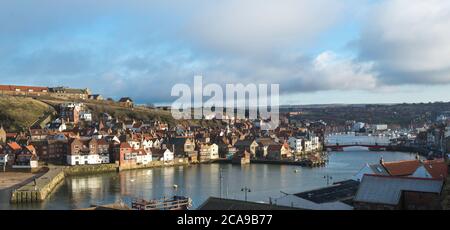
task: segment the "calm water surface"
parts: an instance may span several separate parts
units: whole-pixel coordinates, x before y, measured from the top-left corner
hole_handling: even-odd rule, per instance
[[[0,209],[71,209],[88,207],[92,204],[106,204],[122,200],[128,203],[135,197],[147,199],[153,199],[176,194],[190,196],[193,200],[194,208],[198,206],[210,196],[220,196],[220,169],[222,169],[223,179],[222,193],[224,197],[236,199],[244,199],[244,193],[240,191],[242,187],[246,186],[252,190],[248,195],[249,200],[256,201],[268,201],[270,197],[276,198],[282,195],[280,191],[291,193],[296,193],[326,186],[327,182],[324,176],[328,175],[333,177],[334,182],[349,179],[367,163],[377,163],[382,155],[386,161],[392,161],[408,159],[413,159],[415,155],[406,153],[392,152],[370,152],[363,148],[349,148],[344,152],[332,152],[329,156],[329,163],[323,168],[301,168],[296,166],[255,164],[244,166],[240,166],[228,164],[212,164],[165,168],[137,170],[86,176],[68,177],[56,190],[47,201],[41,204],[10,205],[7,201],[8,196],[5,191],[0,196]],[[178,185],[178,191],[174,191],[173,185]],[[295,170],[300,170],[296,174]]]

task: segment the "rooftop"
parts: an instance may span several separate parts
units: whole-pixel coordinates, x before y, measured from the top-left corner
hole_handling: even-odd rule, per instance
[[[397,205],[399,202],[403,191],[430,193],[440,194],[442,189],[443,184],[443,180],[421,178],[405,177],[382,176],[376,175],[364,175],[354,200],[356,202],[362,202],[393,205]]]
[[[197,210],[248,210],[246,211],[253,210],[302,210],[298,208],[296,208],[283,206],[273,205],[265,203],[250,202],[246,201],[227,199],[213,197],[209,197],[202,205],[201,204]]]
[[[345,180],[347,181],[338,182],[331,186],[310,191],[294,194],[296,196],[319,204],[337,201],[345,201],[351,199],[355,196],[358,189],[360,182],[353,180]]]

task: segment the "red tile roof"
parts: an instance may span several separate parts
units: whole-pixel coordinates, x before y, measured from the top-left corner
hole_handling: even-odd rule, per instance
[[[417,169],[420,165],[420,161],[418,160],[407,160],[407,161],[387,162],[386,162],[382,164],[383,166],[388,172],[391,176],[405,176],[412,175]]]
[[[15,142],[11,142],[7,144],[9,145],[8,146],[12,149],[16,151],[19,150],[21,150],[21,146]]]
[[[440,159],[438,160],[434,160],[424,161],[424,166],[429,173],[430,173],[433,178],[438,179],[446,179],[448,174],[448,166],[446,162],[444,160]]]
[[[16,89],[20,90],[22,92],[27,92],[31,91],[36,92],[48,92],[48,87],[44,87],[26,86],[8,85],[0,85],[0,91],[16,91]]]
[[[120,148],[131,148],[130,144],[127,142],[123,142],[120,144]]]

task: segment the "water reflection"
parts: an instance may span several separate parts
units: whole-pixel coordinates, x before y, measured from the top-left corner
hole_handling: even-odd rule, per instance
[[[172,196],[176,194],[189,196],[193,199],[194,207],[198,206],[210,196],[220,196],[220,170],[222,169],[223,180],[222,193],[225,198],[244,199],[244,194],[240,189],[246,186],[252,190],[248,195],[249,200],[256,201],[268,201],[270,197],[277,197],[282,196],[280,192],[295,193],[325,186],[327,182],[324,176],[329,175],[333,177],[334,182],[351,178],[357,172],[367,163],[377,163],[382,155],[386,162],[407,159],[414,159],[415,155],[395,152],[370,152],[364,149],[357,148],[350,151],[331,153],[329,157],[329,162],[326,167],[310,169],[296,166],[255,164],[242,166],[227,164],[211,164],[182,167],[160,168],[140,170],[125,171],[118,173],[108,173],[91,176],[68,177],[48,200],[41,204],[32,204],[18,205],[2,204],[0,208],[5,209],[68,209],[88,207],[92,204],[105,204],[120,201],[130,202],[134,198],[152,199]],[[174,190],[174,185],[178,185],[178,189]]]

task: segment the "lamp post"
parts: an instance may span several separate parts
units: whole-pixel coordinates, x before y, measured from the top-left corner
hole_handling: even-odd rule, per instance
[[[222,190],[223,180],[223,176],[222,172],[223,172],[222,168],[219,169],[219,174],[220,188],[220,198],[222,198]]]
[[[248,193],[251,192],[250,188],[246,187],[245,187],[240,190],[244,192],[245,192],[245,201],[249,200],[247,199],[248,197]]]
[[[331,180],[333,179],[332,176],[327,175],[323,177],[323,178],[327,180],[327,186],[329,186]]]

